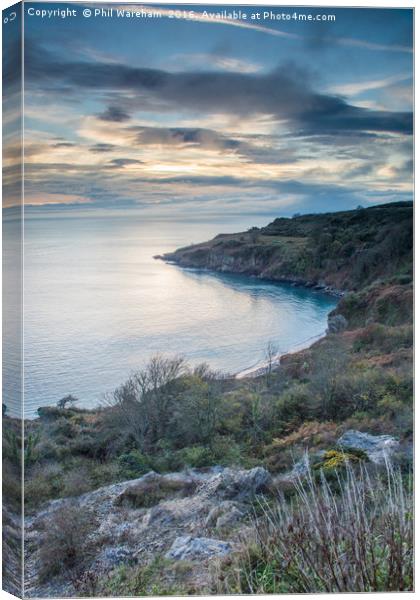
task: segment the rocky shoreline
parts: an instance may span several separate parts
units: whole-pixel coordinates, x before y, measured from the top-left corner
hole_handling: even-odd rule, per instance
[[[169,253],[162,255],[156,255],[152,257],[156,260],[160,260],[178,267],[192,269],[200,272],[219,273],[238,275],[242,275],[266,281],[270,283],[275,283],[288,284],[294,287],[304,288],[332,295],[338,298],[342,298],[348,293],[347,290],[338,289],[321,281],[316,281],[290,277],[268,277],[264,275],[235,269],[202,267],[182,264],[182,260],[177,258],[175,253]]]

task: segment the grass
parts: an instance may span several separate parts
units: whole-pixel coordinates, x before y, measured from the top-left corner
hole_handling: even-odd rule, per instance
[[[331,486],[323,476],[319,485],[310,473],[306,479],[296,481],[295,495],[289,503],[282,499],[274,506],[263,504],[263,517],[256,519],[253,539],[245,541],[240,553],[220,568],[215,581],[215,589],[221,593],[265,594],[270,593],[318,593],[392,591],[409,591],[413,589],[413,511],[411,481],[388,464],[386,474],[370,473],[365,466],[353,467],[348,464],[344,472],[336,472],[337,485]]]
[[[86,571],[76,582],[75,586],[79,596],[104,596],[108,597],[131,596],[135,597],[148,596],[162,596],[185,595],[190,591],[185,585],[185,579],[191,571],[191,565],[184,561],[174,564],[161,557],[157,557],[148,563],[140,565],[121,565],[106,574],[99,574],[92,571]]]

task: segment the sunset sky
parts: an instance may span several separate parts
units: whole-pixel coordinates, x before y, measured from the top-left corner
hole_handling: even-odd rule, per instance
[[[143,211],[145,215],[189,217],[195,210],[205,214],[290,214],[301,212],[334,210],[412,198],[412,14],[411,10],[359,9],[270,8],[275,12],[337,15],[335,22],[257,21],[234,22],[169,19],[164,11],[161,19],[83,18],[81,9],[98,5],[26,3],[27,8],[78,8],[78,17],[63,19],[25,18],[25,148],[26,204],[62,211],[115,209]],[[14,145],[7,145],[6,166],[13,170]],[[249,14],[267,9],[242,7]],[[206,6],[191,6],[199,15]],[[227,7],[206,7],[212,12]]]

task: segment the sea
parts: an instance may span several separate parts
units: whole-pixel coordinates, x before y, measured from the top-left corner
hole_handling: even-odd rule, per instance
[[[142,369],[154,355],[183,356],[191,366],[205,362],[213,369],[229,375],[249,371],[263,363],[268,343],[273,343],[280,355],[308,345],[326,331],[328,313],[336,306],[337,298],[321,292],[239,275],[214,273],[202,270],[184,269],[153,257],[189,244],[210,239],[217,234],[246,230],[249,226],[266,224],[270,219],[241,218],[225,219],[160,220],[133,215],[99,215],[57,216],[53,214],[46,217],[36,215],[25,220],[24,263],[24,412],[26,418],[36,417],[38,407],[52,405],[68,394],[77,397],[80,407],[90,408],[108,403],[114,390],[137,370]],[[6,339],[4,345],[4,402],[16,395],[16,347],[13,339]],[[4,240],[14,234],[5,227]],[[6,260],[4,270],[17,267]]]

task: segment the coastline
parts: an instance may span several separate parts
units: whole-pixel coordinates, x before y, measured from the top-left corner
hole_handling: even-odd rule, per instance
[[[221,269],[189,265],[184,265],[180,261],[173,258],[173,252],[166,254],[152,256],[156,260],[161,260],[170,265],[176,266],[182,269],[189,269],[201,272],[206,272],[216,274],[220,274],[241,275],[247,277],[253,278],[271,283],[283,284],[287,284],[293,287],[300,287],[331,295],[338,298],[344,297],[348,292],[348,290],[343,290],[330,286],[318,281],[313,281],[297,278],[285,277],[279,278],[265,277],[244,271],[239,271],[225,268]]]
[[[286,352],[278,354],[272,359],[272,369],[273,371],[278,369],[282,358],[296,354],[311,347],[313,345],[327,336],[327,329],[325,332],[310,338],[298,344]],[[263,360],[250,367],[249,367],[238,372],[233,375],[233,379],[253,379],[265,375],[269,362],[265,360]]]
[[[226,269],[222,269],[203,267],[199,267],[183,265],[178,261],[173,259],[173,252],[168,255],[156,255],[152,257],[156,260],[161,260],[169,264],[180,268],[185,269],[216,274],[225,274],[240,275],[265,281],[272,283],[283,284],[287,284],[293,287],[301,287],[315,291],[331,295],[337,298],[342,298],[346,295],[347,291],[328,286],[320,282],[316,282],[302,279],[297,279],[283,278],[279,279],[263,277],[253,274]],[[272,364],[272,370],[276,370],[279,368],[281,359],[287,356],[292,355],[309,348],[316,343],[327,336],[328,332],[328,327],[324,332],[303,341],[285,352],[280,353],[273,357]],[[253,365],[233,374],[233,379],[252,379],[265,375],[269,362],[265,360],[261,360]]]
[[[278,279],[263,277],[254,274],[250,274],[227,269],[211,269],[207,267],[199,267],[182,265],[179,261],[173,259],[173,253],[170,253],[171,258],[166,255],[157,255],[153,257],[156,260],[161,260],[171,265],[184,269],[188,269],[216,274],[225,274],[240,275],[265,281],[272,283],[283,284],[287,284],[293,287],[301,287],[315,291],[331,295],[337,298],[342,298],[347,294],[346,290],[340,290],[331,286],[324,285],[323,283],[306,280],[284,278]],[[277,370],[280,365],[281,359],[287,356],[292,355],[309,348],[314,344],[327,336],[328,332],[328,327],[324,332],[303,341],[285,352],[280,353],[273,357],[272,364],[272,369]],[[251,379],[263,376],[266,372],[269,363],[265,360],[261,360],[253,365],[233,374],[233,379]]]

